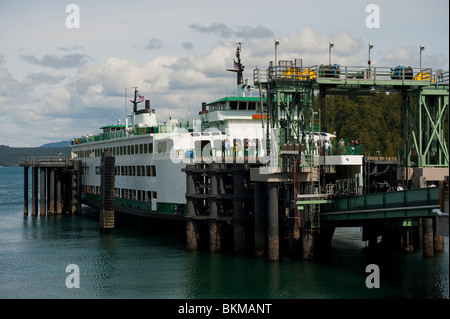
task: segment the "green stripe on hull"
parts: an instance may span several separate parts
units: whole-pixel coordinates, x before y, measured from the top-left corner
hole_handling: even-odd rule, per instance
[[[132,208],[145,210],[152,211],[152,203],[150,202],[119,198],[115,197],[115,207],[121,207]],[[173,203],[157,203],[157,212],[162,213],[174,214],[177,213],[177,207],[182,207],[183,212],[185,212],[185,204]],[[100,195],[83,193],[82,197],[84,200],[97,203],[100,203]]]

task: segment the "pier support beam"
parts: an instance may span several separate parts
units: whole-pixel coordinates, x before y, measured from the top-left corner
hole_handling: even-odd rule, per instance
[[[35,216],[37,215],[38,209],[38,167],[32,167],[32,215]]]
[[[209,204],[210,208],[209,217],[210,244],[210,252],[216,252],[220,251],[220,231],[217,219],[219,212],[219,201],[218,197],[219,193],[219,185],[218,174],[219,164],[211,164],[211,170],[208,171],[208,176],[210,180],[210,193]]]
[[[424,218],[422,228],[423,226],[423,256],[426,257],[430,257],[434,256],[434,249],[433,228],[433,219],[428,217],[429,218]]]
[[[255,256],[259,257],[264,256],[265,246],[264,208],[265,195],[265,189],[264,184],[260,182],[256,182],[254,185],[254,206],[255,214],[254,218],[255,228]]]
[[[24,215],[28,215],[28,183],[29,171],[29,167],[24,167]]]
[[[245,167],[242,165],[233,165],[233,202],[234,212],[233,216],[234,230],[234,249],[236,253],[242,253],[246,252],[246,218],[246,213],[244,205],[244,201],[247,195],[245,187]]]
[[[70,213],[73,214],[81,214],[81,178],[82,172],[81,170],[82,166],[82,162],[80,161],[73,161],[73,170],[71,176],[71,192],[70,209]]]
[[[62,194],[62,170],[60,169],[56,169],[56,213],[58,214],[62,214],[63,209]]]
[[[52,215],[55,214],[55,168],[49,168],[48,171],[49,171],[48,178],[48,215]]]
[[[197,228],[195,222],[193,218],[196,214],[195,205],[194,200],[195,202],[194,195],[196,194],[196,190],[194,177],[194,173],[186,169],[185,174],[186,172],[186,193],[187,205],[186,218],[187,216],[186,225],[186,250],[197,250]]]
[[[115,190],[115,159],[112,155],[110,150],[106,150],[102,153],[101,164],[101,192],[100,215],[100,228],[101,232],[105,232],[110,230],[110,229],[114,228]]]
[[[46,192],[47,188],[46,183],[46,168],[41,167],[40,170],[40,216],[45,216],[46,214]]]
[[[269,202],[268,205],[269,209],[268,214],[268,261],[275,261],[279,260],[279,235],[278,230],[279,226],[278,217],[278,204],[279,200],[278,195],[278,183],[268,183],[268,197]]]

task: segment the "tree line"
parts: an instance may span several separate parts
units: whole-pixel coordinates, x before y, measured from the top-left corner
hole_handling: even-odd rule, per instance
[[[320,106],[322,129],[331,133],[336,132],[336,140],[339,141],[341,137],[348,141],[357,140],[362,148],[363,154],[370,155],[397,156],[398,150],[402,148],[403,144],[403,129],[402,108],[403,102],[400,93],[383,93],[367,96],[329,95],[325,97]],[[314,108],[318,107],[319,99],[315,99]]]
[[[20,148],[12,147],[4,145],[0,145],[0,166],[19,166],[20,162],[24,160],[29,157],[46,156],[58,156],[59,153],[64,155],[66,157],[70,157],[71,152],[69,147],[36,147]]]

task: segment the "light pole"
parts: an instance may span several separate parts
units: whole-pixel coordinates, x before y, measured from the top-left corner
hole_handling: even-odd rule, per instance
[[[420,62],[419,60],[420,65],[420,69],[419,73],[423,72],[422,71],[421,64],[421,60],[422,52],[425,48],[424,45],[420,45]]]
[[[329,65],[331,65],[331,50],[334,46],[333,42],[329,42]]]
[[[277,65],[277,48],[279,44],[279,41],[277,40],[275,40],[275,68]]]
[[[373,44],[371,43],[369,43],[369,52],[368,50],[369,54],[368,61],[369,69],[369,71],[371,67],[371,63],[370,52],[372,48],[373,50]]]

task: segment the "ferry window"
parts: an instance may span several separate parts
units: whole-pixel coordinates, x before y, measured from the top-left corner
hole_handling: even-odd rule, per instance
[[[140,144],[139,147],[139,153],[142,154],[144,153],[143,146],[143,144]]]
[[[157,199],[157,192],[153,192],[153,198],[156,199]]]
[[[148,164],[145,168],[145,176],[151,176],[151,172],[150,167]]]
[[[230,104],[230,109],[233,110],[237,110],[238,105],[236,104],[238,104],[237,101],[231,101]]]
[[[139,154],[138,146],[139,147],[137,144],[134,146],[135,150],[135,154]]]
[[[151,176],[156,176],[156,169],[155,165],[152,165],[150,166]]]
[[[159,142],[158,145],[158,153],[165,153],[166,151],[167,145],[166,141],[162,142]]]
[[[248,107],[249,110],[256,110],[256,103],[254,102],[249,102]]]
[[[146,200],[149,201],[151,200],[152,192],[151,191],[147,191],[146,194]]]
[[[100,166],[96,166],[96,175],[100,175],[101,174],[101,170]]]
[[[149,143],[149,153],[153,153],[153,143]]]
[[[246,110],[247,106],[247,103],[245,102],[241,102],[243,101],[239,102],[239,108],[237,109],[242,110]]]
[[[148,153],[148,144],[143,144],[143,153],[146,154]]]
[[[131,154],[131,152],[130,145],[127,146],[127,150],[126,154]]]
[[[169,152],[173,149],[173,140],[168,140],[167,142],[166,151]]]

